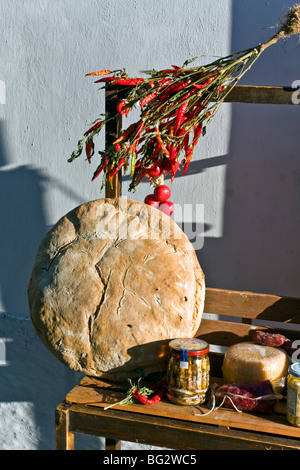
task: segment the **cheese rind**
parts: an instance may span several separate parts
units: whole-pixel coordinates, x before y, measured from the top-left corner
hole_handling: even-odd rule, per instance
[[[279,348],[269,346],[259,345],[251,341],[247,341],[230,346],[227,350],[224,357],[222,369],[223,373],[223,377],[226,383],[249,382],[269,380],[274,383],[280,383],[280,379],[286,377],[288,372],[288,357],[285,351]]]

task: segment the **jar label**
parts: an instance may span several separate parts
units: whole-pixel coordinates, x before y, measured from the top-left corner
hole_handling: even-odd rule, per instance
[[[296,389],[292,387],[289,386],[287,390],[287,399],[286,406],[287,412],[294,416],[297,416],[297,404],[298,394]]]
[[[188,369],[188,350],[186,349],[180,349],[180,368],[184,369]]]

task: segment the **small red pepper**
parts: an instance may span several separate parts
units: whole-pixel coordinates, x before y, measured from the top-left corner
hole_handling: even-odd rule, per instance
[[[111,73],[111,71],[109,70],[104,69],[106,70],[96,71],[98,72],[87,73],[86,76],[92,76],[107,75]]]
[[[131,86],[135,86],[140,84],[144,82],[144,80],[143,78],[139,78],[131,79],[120,78],[113,82],[114,85],[120,85]]]
[[[84,133],[84,136],[90,135],[89,134],[100,127],[103,121],[99,121],[94,125],[89,129],[89,130]]]
[[[106,157],[104,161],[99,165],[94,174],[92,178],[92,181],[97,178],[104,169],[106,166],[108,161],[108,157]]]
[[[112,172],[110,173],[109,177],[112,178],[115,174],[119,172],[120,168],[121,169],[125,162],[125,159],[122,157],[119,161],[117,168]]]
[[[218,75],[219,74],[217,74],[213,76],[208,78],[203,82],[199,84],[194,84],[192,85],[198,89],[202,89],[212,82]]]
[[[104,77],[94,82],[95,83],[110,83],[115,81],[119,79],[119,78],[114,76],[112,77]]]
[[[142,110],[144,106],[154,99],[157,95],[157,94],[158,93],[154,92],[152,93],[151,93],[145,96],[142,100],[140,105],[141,107]]]
[[[177,135],[178,129],[179,131],[181,125],[184,118],[184,115],[188,107],[188,101],[184,101],[186,102],[182,103],[178,111],[175,126],[175,135]]]
[[[138,180],[137,181],[136,186],[139,185],[143,178],[147,175],[148,169],[144,168],[141,168]]]
[[[126,113],[126,109],[125,106],[127,103],[127,101],[125,100],[120,101],[117,105],[117,113],[122,115]]]
[[[135,400],[139,401],[141,403],[150,406],[148,405],[156,404],[160,401],[165,390],[163,387],[161,390],[160,390],[151,398],[150,399],[143,395],[138,392],[135,392],[133,395]]]
[[[184,88],[189,84],[189,82],[185,80],[175,83],[167,88],[159,97],[160,101],[164,101],[173,93],[179,91]]]
[[[126,129],[124,131],[118,139],[115,139],[117,140],[113,142],[114,145],[119,143],[123,141],[133,132],[136,127],[136,123],[133,123]]]
[[[86,154],[88,162],[91,163],[91,157],[93,146],[93,139],[91,138],[89,138],[86,143],[85,150],[86,150]]]
[[[185,159],[183,171],[182,175],[184,176],[188,168],[190,162],[192,158],[192,152],[188,152],[186,157]]]
[[[156,134],[156,138],[158,142],[159,143],[162,150],[165,154],[169,156],[170,155],[169,152],[166,147],[163,141],[159,130],[158,125],[156,125],[155,128]]]

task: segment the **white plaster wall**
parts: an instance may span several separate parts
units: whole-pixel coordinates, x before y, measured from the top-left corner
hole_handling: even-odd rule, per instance
[[[293,2],[281,0],[266,1],[252,0],[167,0],[163,2],[156,0],[0,0],[1,29],[0,34],[0,80],[5,86],[5,101],[0,95],[0,313],[0,449],[54,449],[54,409],[70,388],[80,380],[80,376],[67,369],[49,354],[33,331],[29,316],[26,292],[35,253],[42,236],[65,213],[79,204],[101,196],[98,183],[90,183],[93,170],[82,158],[71,164],[66,161],[83,132],[104,109],[104,95],[84,74],[102,68],[125,68],[131,75],[138,75],[140,70],[183,63],[186,59],[199,55],[198,63],[210,62],[214,56],[223,56],[249,47],[269,38],[271,27]],[[299,108],[255,105],[224,105],[198,148],[188,176],[176,180],[172,187],[172,201],[178,204],[204,204],[205,239],[203,249],[196,251],[210,286],[298,295],[299,234]],[[243,81],[250,84],[288,85],[299,78],[299,45],[294,37],[288,43],[273,46]],[[76,448],[93,449],[102,448],[102,439],[79,436]],[[123,195],[142,201],[150,188],[145,182],[134,195],[127,193],[128,182],[124,180]],[[99,148],[104,147],[104,135],[98,138]],[[134,448],[134,444],[123,444],[127,448]]]

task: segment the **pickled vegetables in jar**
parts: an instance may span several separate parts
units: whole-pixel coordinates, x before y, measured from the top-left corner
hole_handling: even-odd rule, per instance
[[[210,365],[208,353],[209,353],[209,344],[202,340],[197,338],[181,338],[170,341],[169,345],[170,349],[170,356],[167,369],[167,397],[172,403],[180,405],[195,405],[205,403],[207,393],[209,386],[209,377]]]
[[[286,415],[287,419],[289,423],[295,426],[300,427],[300,362],[294,363],[289,366],[289,373],[287,383],[287,392]]]

